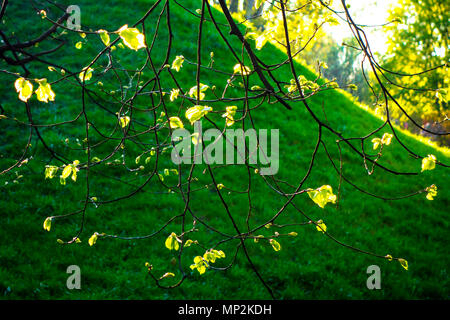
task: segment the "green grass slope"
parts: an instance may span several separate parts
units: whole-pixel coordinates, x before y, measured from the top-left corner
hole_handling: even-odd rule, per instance
[[[176,255],[164,248],[164,240],[171,231],[179,233],[180,221],[176,221],[156,237],[137,241],[101,239],[92,248],[86,243],[89,236],[95,231],[125,236],[145,235],[156,231],[171,217],[181,212],[184,204],[179,195],[169,193],[154,179],[133,198],[87,210],[85,228],[79,245],[61,246],[55,239],[70,239],[80,227],[81,216],[55,221],[50,232],[43,231],[42,224],[46,217],[71,212],[78,208],[85,192],[85,173],[80,172],[78,182],[61,186],[56,179],[44,181],[43,167],[47,164],[57,164],[37,140],[32,140],[32,161],[0,178],[0,297],[6,299],[270,299],[240,251],[233,268],[223,272],[208,270],[203,276],[194,271],[181,287],[170,290],[158,289],[147,274],[144,261],[153,263],[155,275],[174,271],[176,278],[164,280],[167,286],[180,278],[177,269],[170,261]],[[396,176],[376,168],[373,175],[367,176],[362,160],[347,147],[343,147],[344,174],[362,189],[388,197],[409,194],[433,184],[439,187],[435,201],[427,201],[424,194],[398,201],[384,201],[363,194],[344,182],[341,189],[341,201],[338,209],[331,205],[322,210],[304,194],[297,197],[294,203],[316,220],[324,219],[330,233],[342,242],[366,250],[408,259],[410,269],[406,272],[398,263],[356,253],[333,242],[310,225],[278,230],[298,232],[298,237],[279,238],[283,250],[275,253],[268,244],[248,241],[249,252],[255,264],[279,299],[449,299],[448,265],[448,171],[441,167],[413,176]],[[292,184],[298,183],[306,172],[317,136],[317,127],[301,103],[293,103],[293,110],[287,111],[279,105],[265,104],[251,113],[257,128],[280,128],[280,169],[278,177]],[[327,121],[346,137],[364,136],[382,123],[337,91],[326,91],[308,100],[315,113]],[[8,118],[0,121],[0,164],[3,169],[13,163],[24,147],[28,129],[15,123],[12,118],[27,122],[23,107],[13,88],[14,77],[0,73],[2,105]],[[81,0],[82,24],[97,29],[116,30],[126,23],[131,25],[147,11],[150,1],[133,1],[133,5],[117,0],[104,3]],[[74,119],[80,108],[81,89],[65,81],[52,85],[56,95],[55,103],[44,104],[32,99],[30,103],[35,121],[42,124]],[[131,175],[123,169],[103,166],[92,169],[91,195],[103,201],[127,194],[145,180],[145,175]],[[175,40],[170,61],[180,53],[192,62],[196,59],[197,19],[171,2],[171,21]],[[69,69],[82,69],[103,46],[96,35],[88,35],[86,40],[69,33],[68,44],[48,59]],[[42,127],[41,132],[50,144],[69,158],[84,161],[86,156],[76,142],[84,139],[83,119],[54,129]],[[192,194],[191,209],[212,226],[229,233],[233,230],[215,192],[206,188]],[[273,193],[256,174],[252,179],[252,226],[257,226],[278,211],[286,199]],[[5,30],[15,29],[19,39],[39,34],[46,27],[29,7],[12,2],[5,18]],[[211,51],[215,53],[215,67],[230,73],[235,63],[210,23],[205,22],[202,51],[205,65]],[[384,152],[380,163],[402,172],[419,172],[421,161],[410,157],[395,140]],[[328,183],[337,191],[339,179],[321,147],[313,173],[304,185],[313,189]],[[243,165],[214,169],[219,181],[233,190],[244,190],[248,184],[247,170]],[[90,118],[102,132],[110,132],[116,124],[115,114],[121,106],[111,99],[111,114],[88,101],[86,107]],[[244,229],[248,208],[247,195],[224,192],[224,196],[240,227]],[[116,65],[133,71],[142,65],[146,54],[118,48],[114,53]],[[400,137],[407,146],[421,155],[432,153],[441,161],[448,163],[448,156],[400,132]],[[167,32],[163,18],[152,54],[156,67],[160,65],[166,50]],[[66,268],[73,263],[81,268],[81,290],[68,290]],[[195,67],[187,62],[177,76],[182,87],[186,90],[195,85]],[[371,264],[381,267],[381,290],[366,289],[367,269]],[[223,89],[227,75],[202,70],[202,82]],[[286,58],[282,52],[268,45],[257,55],[269,64]],[[277,222],[281,224],[304,222],[303,217],[289,206]],[[201,231],[190,236],[206,246],[219,238],[200,225]],[[337,163],[336,137],[324,130],[326,146]],[[34,77],[58,78],[43,65],[30,66]],[[200,187],[212,182],[203,172],[205,166],[198,166],[193,174],[199,179],[192,187]],[[199,247],[187,247],[182,263],[188,268],[194,256],[204,253]],[[135,168],[134,159],[139,153],[136,146],[126,143],[126,158],[130,167]],[[111,141],[93,150],[93,156],[104,157],[118,141]],[[231,260],[237,241],[219,247],[227,253],[226,261],[217,263],[224,266]],[[146,26],[148,40],[155,32],[157,15],[151,15]],[[185,106],[166,101],[170,114],[184,114]],[[96,79],[103,82],[106,90],[114,90],[111,76],[96,74]],[[152,95],[136,99],[135,106],[147,108]],[[161,168],[175,168],[167,154],[161,157]],[[135,121],[152,119],[154,113],[136,112]],[[276,72],[287,81],[291,78],[288,67]],[[296,70],[310,78],[315,76],[300,64]],[[199,2],[188,0],[181,3],[195,11]],[[162,86],[168,90],[175,86],[171,80],[163,80]],[[176,177],[168,176],[165,183],[176,185]],[[271,235],[277,228],[260,230],[261,234]],[[84,41],[80,51],[73,47],[77,41]],[[144,80],[152,76],[151,69],[145,69]],[[94,131],[91,137],[93,142],[102,140]],[[238,53],[241,49],[238,42],[230,38]],[[218,112],[210,118],[223,123]],[[153,136],[142,137],[151,145]],[[99,92],[94,82],[88,86]],[[55,12],[49,11],[49,16],[55,17]],[[106,59],[98,62],[106,66]],[[182,173],[186,178],[188,167]],[[152,161],[146,170],[151,170]]]

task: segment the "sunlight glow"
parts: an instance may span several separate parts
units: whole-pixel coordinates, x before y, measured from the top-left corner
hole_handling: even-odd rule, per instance
[[[347,0],[346,3],[350,5],[349,11],[354,20],[357,24],[367,25],[367,27],[363,27],[369,41],[373,53],[383,54],[387,51],[386,35],[380,26],[388,21],[388,11],[391,6],[395,5],[397,1],[381,0],[369,0],[365,1],[361,0]],[[326,30],[336,41],[340,45],[345,38],[353,37],[350,28],[347,23],[339,19],[340,24],[336,26],[327,26]],[[342,5],[340,1],[335,1],[332,8],[338,11],[342,11]],[[345,17],[345,14],[340,15]]]

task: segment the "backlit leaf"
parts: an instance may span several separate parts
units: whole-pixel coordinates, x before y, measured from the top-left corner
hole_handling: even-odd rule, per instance
[[[140,33],[140,31],[136,28],[128,28],[128,25],[125,25],[119,29],[118,32],[124,44],[131,49],[135,50],[136,51],[142,48],[146,47],[144,34]]]
[[[43,225],[44,230],[49,231],[50,231],[51,227],[51,225],[52,217],[47,217],[44,222]]]
[[[336,195],[333,194],[332,187],[328,185],[324,185],[319,188],[314,190],[312,189],[307,189],[307,192],[309,196],[319,207],[324,208],[325,206],[328,202],[335,203],[336,201]]]
[[[185,59],[184,56],[180,55],[178,55],[173,61],[171,67],[171,69],[176,70],[178,73],[180,70],[180,69],[182,66]]]
[[[399,258],[398,260],[402,267],[406,270],[408,270],[408,264],[407,260],[403,259],[404,258]]]
[[[102,29],[98,30],[97,32],[100,36],[101,39],[105,46],[108,46],[110,43],[110,37],[107,31]]]
[[[281,246],[276,240],[272,239],[269,240],[269,241],[275,251],[277,251],[281,250]]]
[[[33,86],[31,82],[21,77],[16,80],[14,85],[16,90],[19,94],[19,99],[25,102],[30,98],[33,92]]]
[[[54,101],[55,95],[55,93],[53,92],[49,83],[47,83],[47,79],[43,78],[45,79],[37,79],[35,80],[39,85],[38,89],[35,91],[38,100],[43,102],[48,103],[48,101]]]
[[[435,167],[436,162],[436,158],[434,155],[430,154],[428,156],[422,159],[422,172],[426,170],[433,170]]]
[[[184,128],[184,126],[180,118],[178,117],[171,117],[169,118],[170,128],[175,129],[180,128]]]
[[[177,236],[173,231],[167,239],[166,238],[165,244],[166,248],[170,249],[168,250],[173,250],[177,251],[179,248],[179,243],[177,237]]]

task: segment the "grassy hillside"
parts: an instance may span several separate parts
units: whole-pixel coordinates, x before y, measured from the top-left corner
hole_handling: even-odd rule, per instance
[[[100,239],[92,248],[86,243],[89,236],[95,231],[125,236],[151,234],[184,208],[180,195],[168,193],[155,179],[141,192],[129,199],[98,207],[90,206],[86,215],[86,225],[79,245],[62,246],[55,241],[59,238],[67,240],[79,229],[81,216],[56,221],[49,233],[41,229],[45,217],[75,211],[83,198],[85,173],[80,172],[78,182],[61,186],[57,180],[44,180],[44,165],[57,163],[36,139],[32,142],[32,161],[0,178],[1,195],[0,200],[0,296],[5,299],[262,299],[270,298],[250,268],[241,251],[233,268],[225,272],[208,271],[201,277],[196,271],[178,288],[169,291],[157,288],[147,274],[144,261],[152,262],[156,275],[174,271],[178,280],[177,268],[170,263],[174,253],[164,248],[164,241],[170,232],[180,230],[179,220],[153,239],[134,241]],[[449,172],[442,167],[414,176],[396,176],[378,169],[368,177],[362,161],[347,147],[343,147],[344,174],[362,189],[388,197],[412,193],[435,183],[439,189],[435,201],[427,201],[424,194],[398,201],[385,201],[366,196],[344,182],[341,191],[342,198],[338,209],[331,205],[322,210],[304,194],[297,197],[294,203],[315,219],[325,220],[331,234],[343,242],[369,251],[406,258],[410,266],[407,272],[397,263],[356,253],[336,244],[310,226],[291,227],[288,231],[298,231],[298,237],[280,239],[282,250],[275,253],[269,245],[248,241],[249,250],[255,264],[280,299],[449,299],[448,258],[449,226],[447,217]],[[317,127],[301,103],[294,103],[290,112],[278,105],[265,104],[251,113],[257,128],[280,128],[280,169],[278,177],[296,185],[306,172],[317,135]],[[335,91],[326,91],[312,98],[309,103],[315,113],[325,119],[346,137],[363,136],[380,125],[381,121],[357,106],[347,97]],[[0,163],[2,169],[13,163],[24,147],[28,129],[9,119],[27,121],[23,106],[13,88],[14,77],[1,73],[1,104],[9,118],[0,122]],[[147,11],[150,1],[134,1],[132,7],[119,0],[108,1],[108,5],[81,0],[82,24],[96,29],[116,30],[124,24],[132,25]],[[44,104],[32,99],[31,103],[34,121],[42,124],[74,119],[80,108],[81,90],[67,81],[52,85],[56,95],[55,103]],[[91,193],[102,201],[127,194],[146,179],[144,175],[131,175],[122,168],[95,167]],[[182,53],[190,62],[196,60],[197,19],[171,2],[171,20],[175,40],[170,59]],[[79,69],[88,64],[103,45],[95,34],[84,39],[69,33],[67,45],[49,58],[69,69]],[[85,159],[86,155],[76,143],[84,139],[83,120],[54,129],[42,128],[41,133],[51,145],[70,159]],[[231,234],[233,229],[214,191],[203,189],[192,194],[191,208],[209,224]],[[252,182],[253,227],[258,225],[278,211],[286,199],[275,195],[256,174]],[[14,30],[20,39],[39,34],[45,27],[30,7],[11,2],[5,20],[5,30]],[[203,56],[207,62],[211,51],[215,53],[215,67],[230,72],[235,64],[210,23],[205,22]],[[395,140],[380,159],[380,163],[402,172],[419,172],[421,161],[410,157]],[[315,170],[304,186],[314,188],[329,183],[336,191],[340,179],[320,148]],[[234,190],[243,190],[247,185],[247,171],[244,165],[215,170],[222,184]],[[111,101],[111,115],[88,100],[86,107],[89,116],[102,131],[109,132],[116,124],[115,113],[121,106]],[[114,53],[117,65],[133,71],[142,65],[146,53],[117,48]],[[248,208],[246,194],[224,193],[231,211],[240,226],[244,226]],[[407,146],[421,155],[432,153],[445,164],[449,162],[448,155],[401,132],[400,137]],[[152,54],[156,66],[160,65],[166,50],[167,29],[162,21]],[[82,290],[66,289],[66,267],[73,264],[81,266]],[[366,289],[367,266],[380,265],[382,290]],[[195,66],[186,63],[178,75],[182,87],[186,90],[195,85]],[[281,62],[285,54],[267,44],[257,55],[267,63]],[[224,88],[227,76],[203,70],[201,82]],[[291,206],[278,220],[279,225],[305,221]],[[48,71],[45,65],[32,65],[33,77],[57,80],[57,75]],[[200,226],[201,231],[191,237],[207,245],[218,237]],[[336,137],[324,130],[326,145],[337,162]],[[200,180],[192,186],[200,187],[212,182],[202,172],[205,166],[198,166],[193,174]],[[193,245],[187,249],[183,263],[188,267],[193,257],[204,252]],[[139,150],[127,143],[126,159],[132,168]],[[94,150],[92,156],[104,157],[115,144],[110,142]],[[146,25],[148,39],[154,34],[157,15],[152,15]],[[230,262],[235,242],[219,247],[229,255],[223,265]],[[108,86],[112,78],[96,74],[107,90],[118,90]],[[147,108],[150,97],[138,98],[134,106]],[[198,2],[190,0],[181,2],[195,12]],[[316,76],[298,64],[298,71],[309,78]],[[277,72],[287,81],[291,78],[287,67]],[[175,115],[180,106],[167,100],[168,108]],[[168,168],[175,168],[166,154],[160,161]],[[148,119],[152,114],[141,112],[136,115],[136,121]],[[161,85],[169,91],[175,84],[168,80]],[[171,176],[165,181],[170,185],[176,184],[176,177]],[[144,71],[144,81],[152,76],[151,69]],[[78,41],[84,42],[81,51],[74,48]],[[260,231],[265,235],[273,234],[274,228]],[[239,43],[230,38],[234,47],[240,52]],[[212,114],[211,118],[220,122],[220,114]],[[100,137],[93,132],[92,141],[101,141]],[[49,16],[56,17],[56,11],[48,10]],[[97,90],[93,81],[89,88]],[[175,279],[166,279],[169,286]]]

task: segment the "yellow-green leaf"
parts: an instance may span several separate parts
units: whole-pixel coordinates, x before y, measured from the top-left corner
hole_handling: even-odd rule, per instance
[[[45,173],[45,179],[49,178],[50,179],[54,178],[58,170],[58,167],[56,166],[46,166]]]
[[[166,248],[170,249],[168,250],[173,250],[177,251],[179,248],[179,242],[177,236],[173,231],[167,239],[166,238],[165,244]]]
[[[257,243],[260,241],[258,240],[265,237],[262,235],[258,235],[254,237],[254,242]]]
[[[235,112],[236,114],[237,106],[230,106],[226,107],[226,113],[221,116],[226,118],[226,126],[230,126],[234,124],[235,123],[234,118]]]
[[[426,199],[431,200],[433,200],[436,195],[437,197],[437,186],[433,184],[433,185],[430,186],[426,188],[427,193],[426,198]]]
[[[128,28],[128,25],[125,25],[119,29],[118,32],[124,44],[131,49],[135,50],[136,51],[142,48],[146,47],[144,34],[140,33],[140,31],[136,28]]]
[[[71,173],[73,168],[71,164],[69,164],[65,166],[61,175],[62,178],[65,179],[70,176]]]
[[[269,241],[275,251],[277,251],[281,250],[281,246],[276,240],[272,239],[269,240]]]
[[[199,133],[193,133],[191,136],[191,140],[194,145],[196,145],[202,141],[200,136]]]
[[[207,262],[214,263],[215,263],[216,259],[225,258],[225,253],[221,250],[209,249],[211,250],[206,251],[203,257],[203,260]]]
[[[398,260],[402,267],[406,270],[408,270],[408,264],[407,260],[403,259],[404,258],[399,258]]]
[[[435,167],[436,162],[436,158],[434,155],[430,154],[428,156],[422,159],[422,172],[426,170],[433,170]]]
[[[381,139],[379,138],[374,138],[370,141],[373,143],[373,150],[376,150],[381,144]]]
[[[206,269],[210,267],[209,266],[207,262],[200,256],[196,256],[194,259],[194,264],[190,265],[190,267],[193,271],[196,268],[200,275],[204,273],[205,273]]]
[[[82,81],[87,81],[91,79],[93,74],[93,69],[89,67],[90,68],[84,68],[81,73],[80,71],[79,78]]]
[[[169,118],[170,128],[175,129],[180,128],[184,128],[184,126],[180,118],[178,117],[171,117]]]
[[[393,137],[393,135],[388,133],[384,133],[384,135],[382,137],[381,141],[384,145],[388,145],[390,144]]]
[[[332,187],[328,185],[324,185],[319,188],[314,190],[312,189],[307,189],[307,192],[309,196],[319,207],[324,208],[327,203],[330,202],[335,203],[337,197],[333,194]]]
[[[250,68],[241,64],[236,64],[233,69],[233,73],[236,74],[241,74],[245,76],[250,74],[251,71]]]
[[[38,100],[43,102],[48,103],[48,101],[54,101],[55,93],[53,92],[49,83],[47,83],[47,79],[43,78],[45,79],[37,79],[35,80],[39,85],[38,89],[35,91]]]
[[[319,231],[323,233],[325,233],[327,229],[327,227],[323,221],[321,220],[317,221],[317,223],[316,227],[317,231]]]
[[[170,101],[172,102],[177,99],[180,92],[180,90],[178,89],[172,89],[170,95]]]
[[[49,231],[50,231],[51,227],[51,223],[53,218],[51,217],[47,217],[44,222],[43,225],[44,230]]]
[[[185,116],[190,122],[192,124],[196,121],[200,120],[202,117],[212,110],[212,108],[208,106],[195,105],[195,106],[190,108],[186,111]]]
[[[171,272],[167,272],[158,279],[161,280],[165,278],[174,277],[175,277],[175,274]]]
[[[98,238],[98,233],[96,232],[89,238],[88,242],[90,246],[93,246],[96,242]]]
[[[192,87],[189,91],[189,93],[188,93],[191,98],[193,98],[197,99],[197,97],[199,94],[199,99],[202,100],[204,99],[205,95],[204,91],[206,91],[209,87],[210,86],[200,83],[200,93],[198,94],[198,90],[197,86]]]
[[[122,128],[124,128],[128,125],[130,121],[130,117],[129,116],[119,117],[119,122]]]
[[[16,80],[14,85],[16,90],[19,94],[19,99],[25,102],[30,98],[33,92],[33,86],[31,82],[21,77]]]
[[[185,59],[184,56],[180,55],[178,55],[173,61],[171,67],[171,69],[176,70],[178,73],[182,66]]]
[[[192,245],[193,243],[196,243],[196,241],[194,242],[194,241],[189,239],[189,240],[186,241],[184,245],[184,247],[188,247]]]
[[[102,29],[98,30],[97,32],[100,36],[101,39],[105,46],[108,46],[110,43],[110,37],[107,31]]]
[[[203,254],[203,259],[207,261],[208,262],[215,263],[216,258],[215,254],[209,251],[206,251],[204,255]]]

